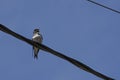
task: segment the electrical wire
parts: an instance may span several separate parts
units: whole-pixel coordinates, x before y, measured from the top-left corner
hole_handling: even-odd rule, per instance
[[[112,11],[117,13],[120,14],[120,11],[114,9],[101,4],[91,0],[86,0],[92,3],[102,7]]]
[[[46,45],[40,44],[29,39],[17,33],[16,33],[9,29],[5,26],[1,24],[0,25],[0,30],[14,37],[27,43],[40,49],[50,53],[54,55],[67,61],[71,63],[77,67],[90,73],[96,76],[105,80],[114,80],[114,79],[103,74],[99,72],[98,72],[85,64],[72,58],[67,56],[63,54],[48,47]]]

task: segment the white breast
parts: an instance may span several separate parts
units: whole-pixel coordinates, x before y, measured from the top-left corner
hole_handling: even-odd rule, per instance
[[[41,35],[37,34],[35,34],[32,38],[32,40],[40,43],[42,42],[42,38]]]
[[[37,37],[41,37],[40,36],[39,34],[35,34],[32,38],[33,39]]]

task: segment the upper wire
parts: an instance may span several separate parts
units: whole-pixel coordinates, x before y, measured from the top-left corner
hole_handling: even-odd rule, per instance
[[[95,4],[107,9],[117,13],[120,14],[120,11],[114,9],[106,6],[104,5],[91,0],[86,0],[88,1]]]

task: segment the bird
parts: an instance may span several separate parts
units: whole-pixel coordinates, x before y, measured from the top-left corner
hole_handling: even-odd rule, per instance
[[[32,40],[41,44],[43,40],[43,38],[41,34],[40,33],[39,29],[34,29],[33,34]],[[38,56],[39,48],[38,48],[34,46],[33,45],[34,54],[34,58],[38,59]]]

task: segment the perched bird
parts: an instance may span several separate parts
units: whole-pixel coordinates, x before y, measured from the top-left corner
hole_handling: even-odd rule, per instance
[[[34,29],[33,34],[32,40],[39,43],[42,43],[43,39],[42,35],[39,33],[39,29]],[[37,60],[38,56],[39,48],[38,48],[34,46],[33,45],[34,54],[34,58],[36,58]]]

